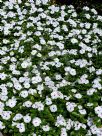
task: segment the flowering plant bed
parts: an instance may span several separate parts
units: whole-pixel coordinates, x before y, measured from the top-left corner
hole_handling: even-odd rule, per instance
[[[8,133],[12,136],[77,136],[92,136],[90,135],[102,136],[102,65],[102,16],[98,15],[96,10],[87,7],[83,7],[82,12],[78,13],[76,11],[72,5],[68,6],[62,5],[64,6],[53,5],[47,0],[37,0],[21,1],[15,2],[15,0],[8,1],[5,1],[0,3],[0,41],[0,105],[0,130],[4,133]]]

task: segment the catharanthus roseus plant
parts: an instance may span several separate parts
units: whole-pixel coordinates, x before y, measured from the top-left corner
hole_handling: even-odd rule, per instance
[[[8,133],[13,136],[87,136],[94,135],[101,136],[102,134],[102,94],[102,16],[98,15],[96,10],[87,7],[83,7],[82,12],[78,14],[72,5],[70,6],[64,6],[53,5],[47,0],[36,0],[22,1],[8,0],[6,1],[1,1],[0,6],[0,75],[0,130],[5,133]]]

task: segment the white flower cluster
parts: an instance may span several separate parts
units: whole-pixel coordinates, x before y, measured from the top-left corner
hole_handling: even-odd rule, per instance
[[[102,117],[102,98],[101,94],[102,86],[102,16],[98,15],[96,10],[87,7],[83,7],[82,12],[78,14],[72,5],[68,6],[62,5],[64,6],[53,5],[47,0],[30,0],[26,1],[20,0],[7,0],[3,1],[0,1],[0,72],[0,130],[7,132],[16,136],[20,135],[29,136],[69,136],[67,135],[74,136],[88,136],[93,135],[102,136],[102,129],[101,125]]]
[[[102,106],[99,106],[95,108],[95,112],[98,116],[98,117],[102,118]]]

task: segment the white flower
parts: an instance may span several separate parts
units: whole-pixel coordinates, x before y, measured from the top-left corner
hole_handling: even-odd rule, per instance
[[[85,53],[85,49],[83,47],[79,52],[81,53],[79,54],[84,54]],[[75,64],[77,65],[77,63],[79,60],[78,61],[77,60]],[[79,62],[78,66],[80,64]]]
[[[40,39],[40,43],[43,45],[47,43],[46,42],[44,39]]]
[[[51,105],[50,108],[51,112],[56,112],[57,110],[57,106],[55,105]]]
[[[51,98],[53,99],[57,99],[58,97],[58,92],[57,91],[53,91],[51,94]]]
[[[67,50],[63,50],[62,53],[62,55],[64,55],[68,53],[68,51]],[[58,55],[60,55],[59,52]]]
[[[33,95],[37,93],[37,90],[35,89],[29,89],[28,92],[29,94]]]
[[[38,52],[36,50],[32,50],[31,54],[34,55]]]
[[[58,49],[62,49],[60,50],[64,49],[64,45],[62,43],[58,42],[56,45],[60,48]]]
[[[64,10],[65,9],[65,5],[62,5],[61,8],[61,10]]]
[[[20,83],[22,83],[26,80],[25,79],[24,77],[20,77],[19,80]]]
[[[79,130],[81,126],[81,122],[80,124],[77,120],[74,124],[75,130]]]
[[[27,68],[28,66],[28,62],[24,61],[25,62],[21,63],[21,67],[23,68]]]
[[[37,136],[34,132],[33,135],[33,136]]]
[[[62,134],[59,136],[68,136],[66,131],[60,133]]]
[[[82,107],[81,105],[80,105],[78,105],[78,109],[80,109],[81,111]]]
[[[21,3],[23,2],[20,0],[18,0],[19,5]]]
[[[75,12],[73,12],[72,15],[72,17],[77,17],[77,13]]]
[[[13,119],[13,121],[15,121],[19,120],[23,118],[23,115],[19,113],[15,115]]]
[[[36,48],[36,49],[41,51],[42,47],[40,45],[36,44],[32,47],[35,48]],[[35,53],[35,50],[34,51]]]
[[[98,116],[98,117],[102,118],[102,106],[98,106],[96,107],[95,108],[95,112]]]
[[[52,102],[51,98],[46,98],[45,103],[46,101],[46,105],[51,105],[52,103]]]
[[[16,66],[16,65],[13,64],[9,66],[11,67],[9,68],[11,71],[15,70]]]
[[[86,135],[88,136],[91,136],[92,134],[90,130],[89,129]]]
[[[91,25],[90,23],[85,23],[85,27],[86,29],[90,29]]]
[[[43,84],[39,84],[38,86],[37,84],[37,90],[42,91],[44,88]]]
[[[58,62],[55,62],[55,66],[58,68],[61,67],[62,63]]]
[[[75,94],[75,97],[79,99],[83,98],[81,97],[83,96],[79,93]]]
[[[1,94],[0,98],[2,101],[6,101],[8,98],[8,96],[2,95]]]
[[[32,103],[31,101],[27,101],[23,103],[23,107],[24,106],[28,108],[31,107]]]
[[[84,129],[86,129],[87,126],[85,124],[81,124],[81,127]]]
[[[84,8],[83,6],[83,10],[89,11],[89,7],[85,6]]]
[[[42,127],[43,131],[47,132],[48,131],[50,130],[50,127],[47,125],[43,126]]]
[[[57,120],[56,121],[55,126],[59,127],[60,126],[66,126],[66,121],[62,115],[58,115],[60,116],[57,116]]]
[[[41,123],[41,119],[37,117],[35,117],[32,122],[34,126],[34,127],[38,127]]]
[[[87,91],[87,95],[93,95],[94,92],[97,92],[97,90],[93,88],[92,88],[88,90]]]
[[[21,91],[20,96],[24,98],[26,98],[28,96],[28,92],[26,91]]]
[[[23,117],[25,123],[29,123],[31,121],[31,117],[28,115],[27,115]]]
[[[25,84],[23,84],[25,88],[28,88],[26,89],[30,88],[30,84],[26,82],[23,83]]]
[[[11,116],[11,113],[13,112],[9,111],[3,111],[1,115],[1,117],[5,120],[9,120]]]
[[[78,40],[74,38],[72,38],[71,41],[72,44],[78,43]]]
[[[99,133],[99,129],[95,126],[97,125],[93,125],[90,127],[92,134],[98,134]]]
[[[62,25],[62,29],[65,31],[68,31],[68,29],[66,25]]]
[[[68,111],[71,112],[75,110],[73,109],[77,106],[76,105],[75,103],[67,102],[66,105]]]
[[[0,130],[4,129],[5,127],[5,126],[1,120],[0,122]]]
[[[97,11],[95,9],[91,9],[91,13],[92,12],[95,14],[97,14]]]
[[[48,54],[50,57],[55,55],[55,52],[53,51],[49,52]]]
[[[69,72],[72,76],[75,76],[76,74],[76,70],[71,68]]]
[[[41,111],[44,110],[44,106],[41,102],[40,100],[39,102],[35,102],[32,106],[34,108],[39,110],[37,111]]]
[[[17,124],[17,128],[18,128],[20,133],[26,132],[25,131],[25,127],[24,123],[19,123]]]
[[[93,106],[93,103],[87,103],[87,105],[88,107]]]
[[[66,128],[68,130],[70,130],[72,126],[73,125],[71,121],[69,121],[70,119],[67,121]]]
[[[39,76],[35,76],[37,77],[32,77],[32,82],[33,84],[38,83],[42,81],[42,78]]]
[[[67,72],[68,72],[72,69],[70,67],[66,67],[63,69]]]
[[[56,74],[55,78],[57,79],[55,80],[60,80],[62,78],[60,74]]]
[[[87,121],[87,125],[90,126],[92,126],[93,122],[93,119],[89,117],[88,117]]]
[[[86,34],[87,32],[87,30],[86,29],[82,29],[82,34]]]
[[[89,82],[89,80],[85,79],[89,76],[85,74],[81,76],[79,80],[78,78],[78,83],[81,84],[88,84]]]
[[[7,88],[6,87],[2,87],[4,88],[0,88],[2,89],[1,94],[2,95],[6,96],[8,93]]]
[[[4,73],[0,73],[0,78],[1,80],[5,80],[7,75]]]
[[[91,73],[95,71],[95,68],[92,66],[93,67],[89,67],[89,72]]]
[[[78,91],[75,89],[71,89],[72,92],[75,93]]]
[[[70,19],[69,18],[67,22],[69,22],[72,27],[76,27],[77,25],[77,24],[74,20]]]
[[[85,115],[86,114],[86,110],[85,109],[81,109],[79,110],[80,114]]]
[[[102,69],[98,69],[96,72],[97,75],[101,75],[102,73]]]
[[[40,102],[38,106],[38,111],[40,111],[44,110],[44,105]]]
[[[6,44],[10,41],[6,39],[3,39],[3,43]]]
[[[0,108],[3,109],[4,109],[4,105],[5,106],[3,102],[0,102]]]
[[[88,53],[88,57],[91,58],[93,55],[90,53]]]
[[[21,90],[22,88],[22,86],[18,83],[15,82],[14,84],[14,88],[17,90]]]
[[[12,99],[9,99],[6,103],[6,105],[12,108],[16,106],[17,100],[16,102],[16,98],[12,97]]]
[[[85,14],[85,16],[88,20],[89,19],[92,17],[88,14]]]
[[[37,36],[41,36],[41,32],[40,31],[36,31],[34,34]]]
[[[14,57],[11,57],[11,62],[16,62],[18,60]]]

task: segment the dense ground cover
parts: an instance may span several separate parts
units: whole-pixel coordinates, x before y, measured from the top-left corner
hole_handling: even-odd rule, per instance
[[[97,13],[102,15],[102,0],[51,0],[52,5],[53,3],[56,4],[61,5],[65,5],[63,4],[67,5],[71,4],[74,5],[75,9],[80,12],[80,11],[83,6],[89,6],[90,8],[94,8],[99,12]]]
[[[55,5],[51,5],[51,3],[46,0],[43,1],[39,0],[34,1],[32,0],[26,2],[18,0],[18,2],[6,0],[0,3],[0,41],[0,128],[2,132],[7,133],[13,136],[77,136],[89,136],[93,135],[98,136],[102,136],[102,65],[102,16],[98,15],[97,11],[86,6],[83,7],[81,12],[77,13],[73,5],[61,5],[63,6]]]

